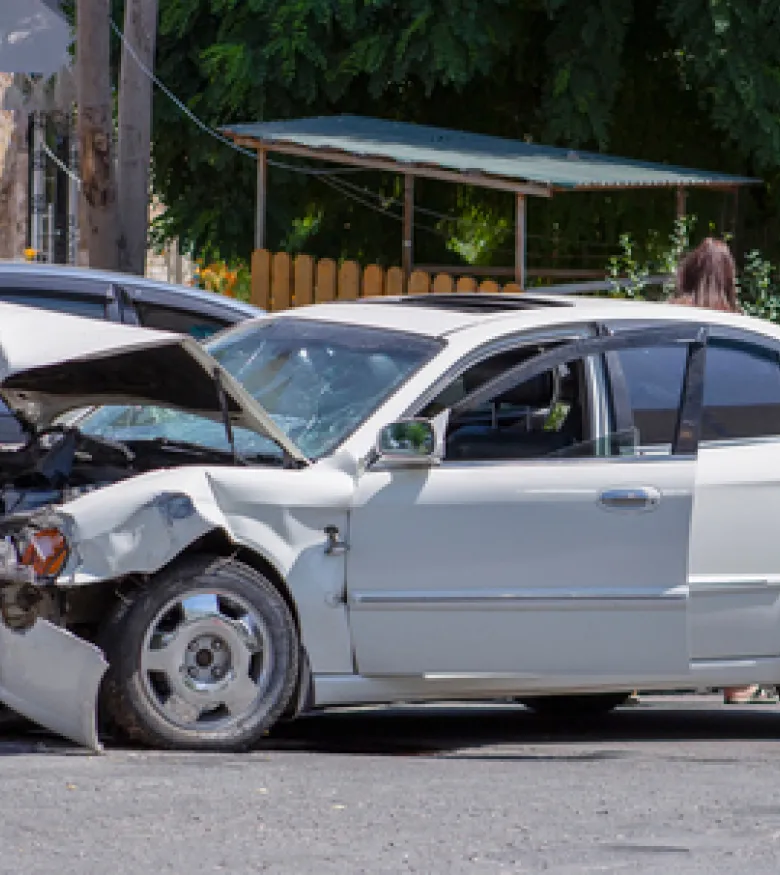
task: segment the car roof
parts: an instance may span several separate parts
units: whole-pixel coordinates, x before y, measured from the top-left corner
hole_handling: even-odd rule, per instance
[[[264,315],[264,311],[254,306],[232,298],[189,286],[164,282],[133,274],[67,265],[47,264],[0,260],[0,287],[6,278],[17,279],[34,279],[43,277],[62,278],[70,282],[82,280],[88,283],[101,282],[157,291],[179,299],[184,298],[231,311],[243,319]],[[85,287],[84,292],[88,295],[91,290]]]
[[[474,341],[539,327],[596,321],[610,322],[623,320],[654,321],[692,321],[756,331],[780,340],[780,327],[766,321],[742,315],[681,306],[668,303],[527,292],[520,294],[458,293],[447,295],[432,294],[368,299],[311,305],[276,314],[273,318],[288,316],[360,325],[364,327],[400,330],[435,338],[442,338],[468,334]]]

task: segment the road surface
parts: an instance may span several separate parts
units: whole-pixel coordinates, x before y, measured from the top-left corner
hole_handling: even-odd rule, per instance
[[[139,873],[432,873],[709,873],[778,874],[780,863],[780,708],[773,706],[724,707],[715,696],[644,698],[639,706],[622,709],[595,724],[555,729],[515,706],[450,706],[361,709],[314,715],[287,727],[257,752],[246,755],[206,755],[109,748],[104,756],[87,755],[45,735],[0,736],[0,785],[2,792],[0,873],[64,873],[128,875]]]

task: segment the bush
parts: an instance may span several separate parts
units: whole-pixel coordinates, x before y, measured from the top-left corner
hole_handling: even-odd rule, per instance
[[[248,302],[251,294],[251,270],[245,263],[239,263],[233,266],[222,260],[215,260],[204,266],[201,260],[198,260],[194,283],[199,288]]]
[[[638,254],[636,245],[630,234],[623,234],[620,238],[621,253],[610,258],[607,267],[607,277],[613,284],[607,294],[611,297],[631,298],[650,300],[663,300],[669,297],[674,290],[674,277],[678,263],[683,255],[690,247],[690,238],[696,223],[695,215],[678,218],[666,244],[653,245],[652,241],[657,240],[659,235],[650,232],[651,243],[644,254]],[[741,308],[749,315],[780,323],[780,287],[777,280],[777,269],[756,250],[746,254],[741,271],[738,267],[737,285],[738,297]],[[653,275],[667,275],[671,278],[660,287],[649,282]]]

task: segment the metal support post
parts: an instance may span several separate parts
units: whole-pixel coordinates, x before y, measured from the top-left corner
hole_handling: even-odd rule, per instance
[[[266,206],[267,184],[267,154],[265,149],[259,149],[257,155],[257,178],[256,209],[255,240],[255,249],[260,250],[265,249],[266,239]]]
[[[46,125],[46,119],[43,112],[36,110],[32,116],[33,150],[33,188],[31,210],[31,233],[30,244],[37,256],[41,254],[44,246],[44,234],[43,227],[46,208],[45,177],[47,156],[44,150]]]
[[[78,180],[79,176],[79,152],[77,119],[76,112],[71,112],[69,119],[69,153],[68,164],[70,172],[68,180],[68,216],[67,221],[68,263],[75,266],[78,262],[79,242],[79,209],[80,187]]]
[[[414,258],[413,245],[414,210],[414,179],[413,175],[405,174],[404,179],[403,231],[402,266],[407,282],[413,269]]]
[[[515,241],[515,281],[524,292],[526,288],[526,199],[524,195],[520,194],[516,194]]]

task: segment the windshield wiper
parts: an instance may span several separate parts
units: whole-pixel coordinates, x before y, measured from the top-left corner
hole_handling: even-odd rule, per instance
[[[228,399],[222,382],[221,371],[218,365],[214,370],[213,375],[213,379],[217,393],[226,435],[233,459],[236,464],[242,462],[236,450],[235,438],[229,412]]]
[[[163,437],[129,439],[127,443],[135,447],[148,446],[156,449],[187,452],[204,457],[223,457],[228,456],[241,464],[245,464],[244,460],[235,454],[234,450],[223,450],[197,443]]]
[[[230,450],[224,450],[191,442],[163,437],[145,439],[133,439],[132,444],[138,447],[142,445],[161,450],[169,450],[175,452],[192,453],[199,456],[223,458],[227,456],[235,460],[236,464],[245,466],[255,463],[264,463],[279,466],[284,465],[284,456],[268,453],[235,454]]]

